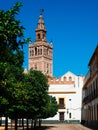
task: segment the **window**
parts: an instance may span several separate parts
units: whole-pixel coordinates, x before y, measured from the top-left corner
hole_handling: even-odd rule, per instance
[[[40,39],[40,34],[38,34],[38,39]]]
[[[70,119],[72,115],[70,114],[72,113],[69,113],[69,117]]]
[[[65,108],[64,99],[65,98],[60,98],[59,101],[59,109],[64,109]]]
[[[38,55],[42,55],[42,49],[40,47],[38,50]]]
[[[60,121],[64,121],[64,112],[60,112],[59,115],[59,119]]]
[[[37,47],[35,47],[35,55],[37,55]]]

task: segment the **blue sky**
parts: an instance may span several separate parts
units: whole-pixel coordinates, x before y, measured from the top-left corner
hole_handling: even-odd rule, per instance
[[[24,4],[23,5],[17,18],[21,21],[21,25],[22,25],[26,28],[24,32],[26,38],[29,37],[32,39],[32,43],[34,42],[35,38],[35,30],[37,26],[38,18],[39,18],[40,10],[42,7],[44,9],[44,13],[43,13],[45,25],[47,30],[47,40],[50,44],[51,39],[53,43],[53,75],[57,77],[61,76],[67,72],[68,71],[70,71],[78,75],[86,75],[86,74],[88,70],[88,63],[98,43],[98,0],[22,0],[20,1]],[[0,0],[0,9],[7,10],[11,8],[17,1],[18,0]],[[24,67],[28,67],[28,50],[26,45],[24,49],[25,57]]]

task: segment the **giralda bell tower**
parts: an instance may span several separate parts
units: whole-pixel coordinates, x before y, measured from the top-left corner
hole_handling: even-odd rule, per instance
[[[49,76],[52,76],[52,52],[53,48],[51,42],[50,45],[47,41],[46,36],[46,29],[44,24],[43,15],[42,16],[43,9],[42,11],[41,9],[40,14],[37,27],[35,31],[36,32],[36,36],[34,44],[30,43],[32,44],[29,44],[29,62],[28,60],[29,64],[29,69],[39,70],[43,72],[45,74]]]

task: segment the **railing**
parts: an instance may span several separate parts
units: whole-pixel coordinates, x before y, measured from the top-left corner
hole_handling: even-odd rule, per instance
[[[61,109],[65,109],[65,105],[63,104],[59,104],[59,107],[57,108]]]
[[[88,96],[84,97],[83,102],[85,104],[89,102],[98,97],[98,94],[96,90],[94,89]]]

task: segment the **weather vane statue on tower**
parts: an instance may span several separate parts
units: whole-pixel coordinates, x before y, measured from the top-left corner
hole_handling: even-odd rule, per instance
[[[44,11],[44,9],[40,9],[40,15],[42,15]]]

